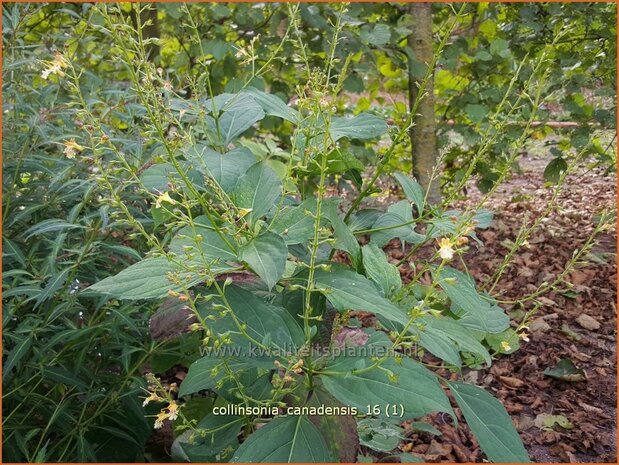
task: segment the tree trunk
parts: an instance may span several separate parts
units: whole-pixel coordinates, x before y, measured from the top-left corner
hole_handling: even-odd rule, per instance
[[[422,99],[419,103],[413,120],[414,124],[408,133],[411,138],[413,174],[424,190],[428,192],[427,198],[429,203],[434,204],[440,203],[441,197],[439,180],[435,179],[431,183],[431,175],[437,161],[437,152],[436,129],[434,105],[434,84],[432,75],[426,85]],[[413,59],[426,66],[430,64],[433,58],[433,47],[431,3],[409,3],[408,10],[414,21],[413,33],[408,37],[408,45],[414,54],[409,59],[409,110],[412,110],[419,93],[420,76],[413,73]]]

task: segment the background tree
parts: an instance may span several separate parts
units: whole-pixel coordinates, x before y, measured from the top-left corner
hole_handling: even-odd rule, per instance
[[[432,175],[435,170],[438,157],[436,138],[434,80],[432,76],[423,84],[423,95],[417,107],[416,103],[418,100],[424,72],[420,78],[419,62],[429,67],[434,57],[434,49],[432,13],[432,4],[425,2],[416,2],[408,4],[408,12],[414,20],[413,25],[414,32],[408,36],[407,43],[414,55],[409,58],[408,75],[409,110],[416,112],[410,132],[412,155],[413,174],[427,193],[429,203],[439,203],[441,198],[439,178]]]

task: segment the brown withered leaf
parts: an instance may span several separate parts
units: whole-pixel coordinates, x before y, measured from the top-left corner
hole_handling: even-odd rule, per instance
[[[149,323],[149,330],[152,339],[156,341],[173,338],[189,331],[188,326],[197,321],[196,317],[188,306],[177,298],[173,297],[167,297],[151,317]]]
[[[598,330],[601,326],[599,322],[592,317],[588,315],[583,313],[577,317],[575,321],[582,327],[588,330],[593,331]]]
[[[509,388],[516,389],[521,387],[526,383],[522,380],[514,377],[503,376],[499,376],[499,380],[506,386]]]

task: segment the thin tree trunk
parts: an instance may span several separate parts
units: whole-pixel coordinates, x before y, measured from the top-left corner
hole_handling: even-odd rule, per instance
[[[426,85],[424,95],[417,108],[413,126],[409,132],[412,148],[412,156],[413,174],[423,188],[428,191],[428,202],[435,204],[440,202],[441,196],[438,178],[431,183],[431,175],[437,161],[437,152],[436,129],[434,105],[434,86],[433,77],[430,77]],[[428,65],[433,59],[433,48],[431,3],[408,3],[408,13],[413,17],[414,25],[413,33],[408,37],[408,44],[418,62]],[[413,75],[412,56],[409,60],[409,110],[412,109],[419,93],[419,78]]]

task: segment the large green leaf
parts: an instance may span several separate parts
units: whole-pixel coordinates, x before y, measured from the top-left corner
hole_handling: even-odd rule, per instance
[[[430,329],[427,329],[422,331],[417,331],[420,345],[432,354],[438,357],[448,363],[457,367],[461,367],[462,363],[458,347],[453,340],[446,338],[442,335],[435,332]]]
[[[362,262],[361,249],[357,240],[349,226],[345,223],[338,213],[337,205],[340,202],[336,200],[323,203],[324,215],[331,223],[334,229],[336,239],[335,248],[343,250],[347,252],[351,255],[353,266],[359,270]]]
[[[473,123],[479,123],[484,120],[487,116],[489,112],[489,108],[485,105],[481,104],[467,104],[464,109],[465,112],[469,117]]]
[[[459,271],[449,267],[446,267],[441,270],[439,284],[451,300],[453,305],[462,310],[466,315],[460,320],[463,325],[482,330],[491,333],[497,333],[506,329],[509,325],[509,318],[500,308],[490,303],[476,292],[475,284],[469,276]]]
[[[188,431],[176,439],[172,447],[175,454],[187,461],[196,462],[211,462],[215,461],[216,455],[230,445],[236,442],[238,434],[245,421],[245,418],[233,415],[215,415],[211,413],[207,415],[198,423],[197,428],[201,433],[196,435],[192,443],[187,442],[192,433]]]
[[[419,340],[421,345],[435,355],[450,363],[460,367],[461,361],[458,351],[469,352],[476,355],[481,355],[487,364],[491,365],[491,359],[487,350],[478,340],[471,336],[471,331],[452,319],[448,318],[439,318],[428,316],[424,316],[418,320],[424,325],[423,329],[419,331]]]
[[[368,417],[359,420],[358,425],[359,437],[361,444],[374,450],[384,452],[388,452],[394,450],[397,446],[405,437],[405,431],[400,425],[401,421],[397,418],[376,418]]]
[[[269,423],[256,431],[238,448],[231,461],[236,462],[268,462],[283,463],[306,462],[331,462],[335,459],[331,455],[319,431],[306,416],[287,416],[273,418]]]
[[[227,146],[238,136],[258,121],[264,118],[265,114],[261,107],[251,95],[245,93],[241,94],[223,94],[215,98],[215,107],[218,113],[218,126],[213,116],[207,115],[205,120],[212,134],[217,137],[222,145]],[[208,100],[205,104],[205,108],[212,111],[213,105],[212,100]]]
[[[195,227],[187,226],[180,229],[176,234],[170,243],[169,250],[174,253],[182,257],[188,256],[195,260],[201,261],[203,257],[206,261],[210,261],[219,259],[224,260],[237,260],[236,254],[232,252],[231,248],[218,233],[214,231],[210,221],[206,216],[199,216],[194,219]],[[234,244],[234,239],[230,236],[222,234],[229,244]]]
[[[145,299],[157,299],[166,296],[169,290],[179,291],[184,287],[172,282],[169,278],[169,274],[177,274],[188,288],[202,281],[196,272],[189,271],[163,257],[145,259],[127,268],[116,275],[104,279],[94,284],[85,290],[103,294],[107,294],[122,299],[130,300]],[[218,265],[210,269],[219,273],[231,268],[227,265]]]
[[[433,238],[445,235],[451,235],[455,234],[464,227],[467,220],[476,228],[482,229],[486,228],[492,223],[493,213],[485,209],[479,209],[471,219],[468,215],[463,215],[461,211],[455,210],[449,210],[445,211],[439,216],[434,217],[428,221],[428,235]],[[475,237],[473,234],[468,235]]]
[[[416,244],[422,243],[425,239],[425,236],[416,232],[413,221],[411,205],[406,199],[390,206],[386,212],[378,216],[371,228],[376,231],[371,234],[371,239],[378,247],[382,247],[390,240],[394,238],[398,238],[403,242],[408,242]]]
[[[371,45],[377,46],[381,46],[387,44],[391,36],[391,32],[389,26],[386,24],[378,23],[373,26],[371,30],[370,30],[369,26],[367,26],[361,30],[360,36],[363,41]]]
[[[277,349],[281,353],[289,352],[302,343],[303,339],[303,332],[294,318],[283,308],[267,303],[254,294],[236,285],[228,285],[225,290],[224,295],[228,304],[232,309],[238,321],[246,326],[245,330],[250,337],[267,346]],[[211,309],[211,305],[207,303],[198,303],[198,309],[203,317],[216,316],[214,320],[209,319],[209,324],[213,330],[221,334],[230,331],[235,332],[231,336],[232,343],[242,347],[241,355],[245,353],[250,343],[243,335],[238,334],[238,328],[232,317],[228,315],[217,318],[218,314]],[[219,297],[214,297],[214,303],[223,303]],[[257,356],[253,356],[253,361],[257,360]]]
[[[315,281],[317,286],[325,295],[331,304],[339,311],[350,310],[370,311],[393,322],[405,325],[409,318],[404,310],[400,308],[381,295],[377,287],[365,277],[345,268],[333,265],[331,271],[321,270],[315,270]]]
[[[254,98],[248,95],[246,95],[231,93],[223,93],[216,96],[212,99],[208,99],[203,102],[204,110],[211,114],[220,114],[227,111],[241,111],[248,106],[256,102]]]
[[[270,291],[284,273],[288,251],[286,243],[282,237],[272,232],[265,232],[254,238],[239,250],[239,255],[240,259],[248,264],[251,268],[266,284]]]
[[[240,179],[233,193],[234,200],[237,207],[251,210],[247,216],[248,220],[253,223],[266,214],[277,202],[281,194],[282,186],[280,179],[274,171],[263,161],[252,166]]]
[[[332,118],[329,129],[331,137],[335,141],[345,137],[349,139],[372,139],[380,136],[388,130],[387,125],[383,119],[379,117],[365,113],[352,117],[336,117]]]
[[[246,90],[262,108],[266,114],[282,118],[293,123],[297,123],[298,119],[298,112],[289,106],[283,101],[275,95],[266,93],[252,87],[248,87]]]
[[[403,405],[404,418],[418,417],[434,412],[445,412],[455,417],[447,397],[437,381],[436,375],[420,364],[409,358],[397,358],[390,357],[381,364],[382,369],[374,368],[367,371],[361,371],[375,364],[371,357],[357,357],[348,355],[337,357],[326,366],[325,371],[338,374],[329,374],[322,377],[324,386],[333,396],[346,405],[353,405],[365,412],[367,405],[377,405],[381,406],[380,416],[387,416],[386,405]],[[385,370],[389,371],[393,374],[391,378]]]
[[[553,184],[557,184],[559,181],[563,172],[564,172],[568,169],[568,165],[564,158],[558,157],[551,160],[548,164],[544,170],[544,178],[548,181]]]
[[[424,191],[420,184],[416,180],[411,178],[407,175],[401,172],[395,172],[394,176],[400,184],[407,198],[414,203],[417,208],[417,211],[420,216],[423,212],[424,208],[424,202],[425,196]]]
[[[342,150],[338,148],[329,151],[326,155],[322,154],[316,156],[315,163],[308,167],[307,174],[318,175],[320,174],[320,168],[324,156],[327,156],[327,168],[326,173],[331,174],[339,174],[354,171],[360,172],[364,170],[364,166],[363,163],[347,150]]]
[[[170,163],[160,163],[149,167],[140,175],[140,179],[146,189],[153,192],[163,192],[169,190],[169,183],[173,181],[177,181],[180,179],[174,166]]]
[[[402,288],[402,283],[399,272],[395,265],[389,263],[385,254],[382,250],[373,243],[363,246],[363,264],[367,275],[372,281],[378,285],[386,297],[390,297]]]
[[[257,162],[256,158],[250,150],[244,147],[239,147],[222,154],[211,149],[205,146],[196,145],[187,150],[186,155],[195,165],[196,169],[203,172],[216,181],[225,192],[231,192],[235,187],[241,176],[244,175],[251,166]]]
[[[287,245],[301,244],[306,242],[313,236],[315,219],[306,212],[315,212],[316,206],[316,199],[308,199],[296,206],[288,206],[279,211],[277,215],[271,223],[270,230],[282,236]]]
[[[496,462],[510,462],[514,463],[531,462],[518,434],[507,412],[501,403],[482,388],[472,385],[454,382],[448,382],[450,389],[465,418],[467,423],[475,435],[482,449],[490,460]]]
[[[225,378],[229,377],[231,374],[235,376],[244,371],[254,368],[256,368],[249,357],[227,357],[223,358],[213,355],[208,355],[199,359],[191,364],[184,380],[183,380],[179,389],[179,397],[181,397],[204,390],[215,389],[218,384]]]
[[[150,191],[158,193],[168,191],[172,184],[181,187],[185,187],[185,183],[172,163],[160,163],[149,167],[140,175],[140,179],[145,188]],[[186,163],[182,162],[179,165],[193,185],[203,187],[203,181],[200,174],[197,171],[190,169]]]

